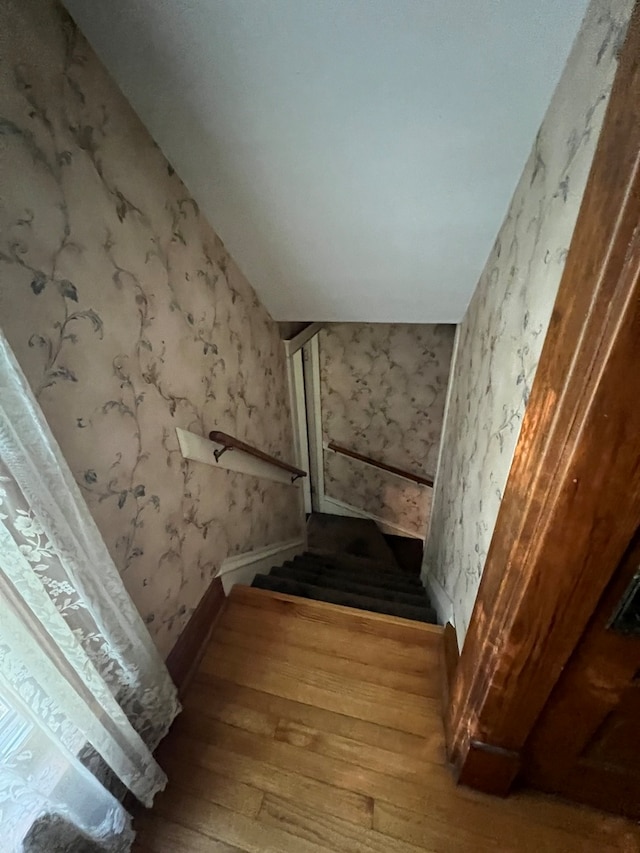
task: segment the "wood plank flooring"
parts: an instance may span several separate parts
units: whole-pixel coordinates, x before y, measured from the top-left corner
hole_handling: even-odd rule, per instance
[[[519,793],[503,801],[454,786],[446,765],[439,702],[439,628],[236,586],[184,702],[185,709],[157,754],[171,781],[152,810],[136,815],[137,853],[455,853],[459,851],[531,851],[640,852],[640,827],[624,820],[533,793]]]

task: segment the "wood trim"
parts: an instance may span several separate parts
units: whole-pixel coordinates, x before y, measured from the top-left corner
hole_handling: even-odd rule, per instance
[[[451,691],[454,681],[459,659],[459,650],[456,631],[452,623],[448,622],[444,627],[443,632],[443,641],[441,647],[441,659],[443,682],[443,709],[448,708]]]
[[[448,434],[448,422],[450,411],[460,346],[460,332],[462,324],[458,323],[455,328],[454,340],[447,384],[447,389],[443,414],[442,421],[437,459],[433,486],[434,494],[438,493],[439,485],[439,477],[442,476],[442,460],[445,444],[444,439]],[[434,515],[430,510],[428,520],[427,529],[425,532],[425,542],[429,542],[431,535],[431,531]]]
[[[516,751],[509,750],[486,743],[476,739],[472,739],[469,744],[468,754],[458,776],[458,783],[473,788],[480,789],[486,793],[498,796],[506,796],[514,779],[520,768],[520,754]]]
[[[330,441],[327,445],[327,449],[362,462],[413,482],[433,488],[434,483],[433,479],[421,476],[387,464],[363,455]]]
[[[320,361],[319,336],[315,335],[303,348],[306,403],[308,423],[309,451],[312,507],[314,511],[323,511],[322,503],[325,495],[324,466],[324,456],[322,426],[322,405],[320,389]]]
[[[559,680],[525,747],[522,775],[527,784],[640,820],[640,808],[637,785],[632,783],[633,770],[607,765],[604,774],[602,760],[593,756],[590,747],[601,728],[614,721],[621,702],[635,695],[638,709],[636,720],[640,719],[640,691],[638,681],[640,670],[640,641],[637,636],[619,633],[606,627],[611,616],[635,577],[640,560],[640,534],[639,530],[601,600],[595,613]],[[637,758],[636,741],[628,741],[629,757]]]
[[[308,326],[292,338],[283,340],[286,358],[289,358],[298,351],[324,327],[325,323],[310,323]]]
[[[239,450],[245,453],[290,473],[296,477],[306,477],[308,473],[300,469],[250,445],[231,435],[221,431],[214,430],[209,432],[209,440],[223,445],[222,450],[218,451],[219,455],[227,451]]]
[[[311,471],[305,391],[303,353],[301,348],[291,358],[287,359],[287,371],[291,397],[291,407],[296,449],[296,465],[310,472]],[[311,498],[311,476],[302,479],[303,500],[305,513],[311,513],[312,509]]]
[[[226,599],[220,577],[215,577],[191,616],[166,660],[166,665],[172,679],[176,685],[180,698],[184,695],[198,667],[216,623],[226,605]]]
[[[640,102],[640,7],[636,5],[619,65],[547,335],[526,412],[456,676],[447,721],[449,755],[462,780],[473,776],[475,786],[496,792],[495,763],[490,748],[519,754],[640,521],[640,426],[638,348],[640,337],[640,128],[637,109]],[[508,761],[511,771],[500,774],[501,794],[507,791],[518,769],[518,761]]]
[[[443,721],[446,729],[448,723],[447,710],[449,707],[453,687],[460,656],[456,630],[451,622],[447,622],[444,627],[440,649],[441,682],[442,696]],[[449,739],[445,731],[445,740]]]

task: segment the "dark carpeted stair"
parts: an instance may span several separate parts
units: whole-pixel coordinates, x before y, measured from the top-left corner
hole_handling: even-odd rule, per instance
[[[293,564],[302,567],[319,567],[328,572],[336,572],[348,577],[377,579],[374,585],[383,586],[389,585],[391,588],[422,592],[423,587],[419,577],[414,577],[401,573],[397,570],[380,564],[373,564],[367,561],[355,561],[343,558],[339,555],[331,556],[321,556],[311,553],[306,553],[295,558]]]
[[[424,590],[414,586],[408,588],[401,583],[397,588],[385,577],[379,578],[369,575],[345,574],[338,569],[334,569],[306,564],[302,561],[297,561],[292,564],[287,564],[272,569],[270,575],[286,579],[299,581],[361,595],[377,597],[422,606],[425,598]]]
[[[252,586],[305,598],[332,603],[363,610],[387,614],[416,621],[436,623],[436,616],[425,595],[424,605],[410,604],[390,600],[388,596],[380,597],[376,595],[363,595],[324,586],[318,586],[298,580],[278,577],[271,574],[263,575],[258,574],[254,579]]]
[[[420,579],[402,571],[373,521],[315,514],[309,518],[309,532],[310,550],[279,567],[273,568],[268,575],[258,574],[252,586],[291,595],[399,617],[416,621],[436,623],[437,619]]]

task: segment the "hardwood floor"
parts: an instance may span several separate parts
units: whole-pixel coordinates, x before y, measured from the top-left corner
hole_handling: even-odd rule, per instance
[[[481,851],[640,851],[640,828],[631,822],[532,793],[520,793],[502,801],[454,786],[445,763],[439,696],[440,681],[438,649],[442,629],[254,589],[235,587],[184,702],[185,709],[157,754],[171,781],[152,809],[136,816],[137,853],[400,853]]]

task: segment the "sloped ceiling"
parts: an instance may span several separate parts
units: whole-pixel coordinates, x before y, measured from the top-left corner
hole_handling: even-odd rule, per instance
[[[277,320],[420,322],[458,322],[465,311],[586,7],[583,0],[328,0],[65,0],[68,8]]]

